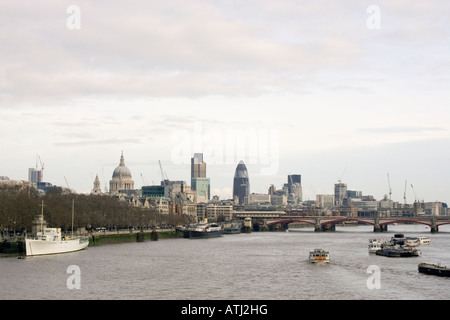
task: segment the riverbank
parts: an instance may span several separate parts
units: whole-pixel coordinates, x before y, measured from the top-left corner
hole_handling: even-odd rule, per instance
[[[95,246],[107,244],[115,244],[120,243],[135,242],[154,241],[162,239],[169,239],[177,237],[176,231],[172,229],[166,230],[149,231],[119,232],[100,232],[91,234],[89,238],[89,246]]]

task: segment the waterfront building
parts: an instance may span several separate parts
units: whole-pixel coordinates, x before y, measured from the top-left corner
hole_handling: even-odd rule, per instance
[[[130,170],[125,165],[124,157],[122,152],[119,165],[114,171],[112,176],[112,180],[110,180],[110,194],[115,195],[119,194],[121,192],[125,191],[125,193],[129,193],[126,191],[134,190],[134,182]]]
[[[236,203],[240,205],[245,203],[245,197],[249,195],[250,188],[249,177],[248,173],[247,168],[243,161],[241,160],[236,168],[235,173],[233,184],[233,199],[235,199]]]
[[[320,195],[316,195],[316,202],[315,204],[317,208],[321,208],[322,209],[327,208],[331,208],[333,207],[335,202],[334,199],[334,195],[318,194]]]
[[[197,205],[197,210],[196,208],[198,222],[205,218],[209,221],[228,221],[232,219],[233,215],[233,205],[210,204],[202,203]]]

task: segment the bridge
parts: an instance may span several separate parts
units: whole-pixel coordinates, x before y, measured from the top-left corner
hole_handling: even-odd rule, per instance
[[[275,226],[279,226],[284,230],[288,229],[288,225],[291,223],[298,223],[307,224],[313,226],[315,231],[318,232],[334,230],[336,224],[355,223],[360,223],[374,226],[374,232],[382,232],[387,231],[388,224],[401,223],[406,223],[421,224],[429,226],[432,233],[438,232],[441,225],[450,224],[450,216],[428,216],[406,217],[359,217],[337,216],[294,216],[280,215],[274,212],[260,213],[252,215],[251,212],[236,212],[234,216],[237,218],[251,217],[254,222],[254,228],[256,223],[258,228],[265,228],[268,230],[273,230]]]

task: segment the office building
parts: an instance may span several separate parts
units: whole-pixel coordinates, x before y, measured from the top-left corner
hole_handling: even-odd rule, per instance
[[[248,172],[246,166],[242,160],[241,160],[236,168],[235,173],[233,184],[233,198],[235,203],[240,205],[244,204],[245,199],[249,194],[250,188],[249,177]]]

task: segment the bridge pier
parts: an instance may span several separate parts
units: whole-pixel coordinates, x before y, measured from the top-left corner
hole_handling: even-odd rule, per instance
[[[388,230],[388,226],[386,225],[378,225],[380,224],[376,225],[378,224],[374,225],[374,232],[387,232]]]
[[[431,225],[430,230],[431,228],[431,233],[435,233],[439,232],[439,228],[437,224],[436,223],[436,218],[432,218],[431,221]]]

